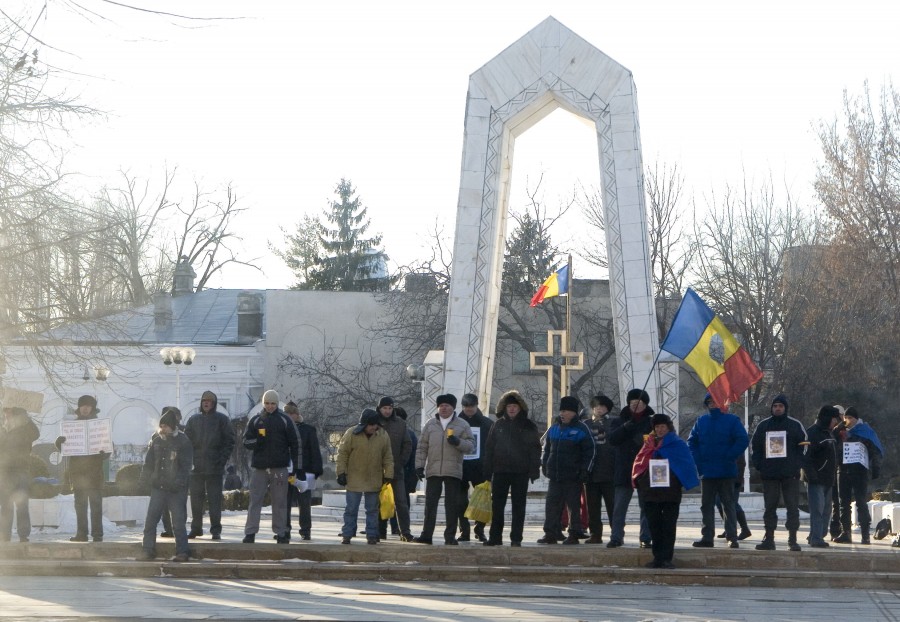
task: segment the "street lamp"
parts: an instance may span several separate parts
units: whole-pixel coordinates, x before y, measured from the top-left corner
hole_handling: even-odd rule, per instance
[[[180,373],[181,365],[191,365],[196,356],[196,352],[193,348],[176,346],[177,347],[165,347],[160,350],[160,355],[164,365],[170,365],[175,364],[176,374],[176,390],[175,397],[176,407],[181,410],[180,397]]]

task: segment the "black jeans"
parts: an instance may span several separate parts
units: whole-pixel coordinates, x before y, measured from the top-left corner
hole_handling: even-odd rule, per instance
[[[507,498],[511,494],[511,519],[510,542],[521,542],[523,538],[523,532],[526,513],[527,494],[529,479],[527,474],[509,473],[494,473],[492,480],[492,517],[488,541],[498,544],[502,543],[502,536],[505,520],[504,516]]]
[[[796,533],[800,526],[799,515],[799,478],[790,478],[788,479],[773,479],[763,480],[764,509],[764,526],[767,534],[774,532],[777,528],[777,508],[781,497],[787,512],[785,527],[790,532]]]
[[[288,535],[292,528],[291,518],[293,505],[296,503],[298,510],[298,531],[301,536],[310,536],[311,530],[311,501],[312,491],[308,490],[301,493],[294,485],[289,485],[286,507],[287,511],[287,517],[286,528]]]
[[[651,536],[654,561],[659,562],[671,562],[673,558],[677,524],[681,504],[677,502],[664,502],[644,501],[644,510]]]
[[[561,517],[564,507],[568,508],[569,516],[568,534],[579,533],[582,529],[580,513],[580,502],[582,486],[581,482],[573,481],[550,481],[546,495],[544,531],[547,536],[554,537],[562,531],[561,522]]]
[[[90,506],[90,531],[93,538],[103,538],[102,487],[102,483],[98,486],[85,486],[77,485],[73,486],[74,500],[74,507],[76,515],[76,537],[88,537],[88,506]]]
[[[838,483],[840,503],[840,520],[843,531],[849,534],[851,530],[851,502],[855,500],[857,509],[857,519],[864,536],[869,532],[871,519],[867,504],[868,500],[868,472],[860,470],[851,471],[841,470],[838,474]]]
[[[470,524],[469,519],[465,517],[465,511],[467,510],[469,502],[469,491],[470,485],[474,487],[482,483],[484,480],[479,481],[461,480],[458,513],[459,533],[467,535],[470,533]],[[475,520],[476,531],[483,529],[484,524]]]
[[[222,530],[221,515],[223,499],[223,474],[206,474],[192,473],[190,479],[190,495],[192,516],[190,533],[201,534],[203,527],[204,501],[208,502],[210,522],[210,535],[220,535]]]
[[[585,493],[587,505],[589,528],[592,536],[602,536],[603,530],[602,505],[605,505],[608,520],[611,527],[614,506],[615,488],[614,484],[611,482],[589,482],[585,484]]]
[[[458,497],[460,493],[460,478],[445,476],[432,476],[426,478],[425,495],[426,500],[424,522],[421,537],[425,539],[431,539],[436,526],[437,508],[443,489],[445,509],[446,524],[444,534],[445,541],[455,539],[459,504]]]
[[[715,537],[715,524],[716,502],[717,497],[721,501],[724,518],[724,529],[728,542],[737,540],[735,493],[735,478],[703,478],[701,484],[702,541],[713,542]]]

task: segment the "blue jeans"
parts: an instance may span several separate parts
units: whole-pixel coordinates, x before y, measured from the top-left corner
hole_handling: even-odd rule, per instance
[[[611,524],[611,541],[624,542],[624,535],[625,521],[629,504],[634,493],[633,487],[629,485],[623,486],[617,485],[615,488],[615,496],[613,506],[613,516]],[[641,542],[649,543],[652,539],[643,506],[643,502],[639,495],[638,497],[640,508],[640,519],[639,538]]]
[[[811,484],[807,484],[808,493],[809,515],[809,535],[808,540],[810,544],[820,544],[825,542],[824,538],[828,534],[829,523],[832,512],[831,502],[832,498],[831,486],[826,486],[818,484]]]
[[[379,504],[379,492],[362,492],[346,491],[346,502],[343,527],[341,533],[342,537],[352,537],[356,535],[360,502],[365,498],[366,538],[378,538]]]
[[[158,524],[164,512],[168,511],[171,515],[172,527],[175,539],[175,545],[176,554],[189,554],[189,550],[186,527],[187,507],[187,489],[175,491],[166,491],[153,488],[151,492],[145,523],[143,535],[143,550],[155,555],[156,533]]]

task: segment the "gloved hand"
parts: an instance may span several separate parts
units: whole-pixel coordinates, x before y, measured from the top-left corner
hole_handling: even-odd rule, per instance
[[[460,440],[457,436],[453,435],[455,436],[448,436],[447,438],[447,442],[453,446],[459,446],[460,444]]]
[[[392,478],[383,477],[383,485],[390,484],[393,482]]]
[[[62,444],[66,442],[67,438],[67,437],[63,436],[59,436],[56,440],[55,442],[55,446],[59,449],[60,449]]]
[[[337,476],[337,483],[341,486],[346,486],[348,482],[347,474],[346,473],[342,473]]]
[[[416,476],[420,481],[425,479],[425,471],[424,467],[418,467],[420,468],[416,468],[415,472]]]
[[[298,469],[295,471],[295,475],[298,481],[305,481],[306,479],[306,472],[302,469]]]

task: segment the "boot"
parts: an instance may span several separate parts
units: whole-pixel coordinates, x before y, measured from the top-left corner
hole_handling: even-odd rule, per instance
[[[484,543],[487,539],[484,532],[485,528],[485,524],[479,521],[475,521],[475,525],[473,531],[474,535],[477,540]]]
[[[737,540],[743,540],[749,538],[752,534],[749,528],[744,510],[742,508],[736,512],[737,521],[741,529],[738,535]]]
[[[756,550],[775,550],[774,537],[774,530],[766,530],[765,536],[761,543],[755,546]]]
[[[789,532],[788,547],[790,551],[798,552],[801,551],[801,546],[797,542],[797,533],[798,532],[794,531]]]
[[[471,540],[470,535],[470,531],[468,527],[466,527],[461,530],[460,536],[457,539],[458,542],[468,542]]]
[[[860,542],[864,545],[871,545],[869,527],[870,526],[866,525],[861,527],[861,538]]]
[[[832,539],[833,542],[838,543],[848,544],[852,543],[852,536],[851,531],[849,525],[845,526],[842,526],[842,530],[840,534],[836,537]]]

